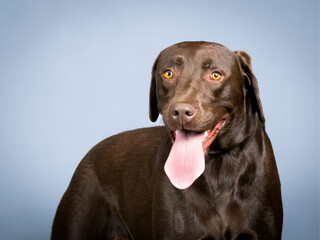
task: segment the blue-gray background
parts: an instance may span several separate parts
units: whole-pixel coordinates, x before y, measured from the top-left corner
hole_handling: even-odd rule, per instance
[[[139,1],[35,1],[2,1],[0,3],[0,216],[0,239],[49,239],[51,224],[58,204],[78,163],[90,148],[104,138],[122,131],[147,126],[162,125],[161,120],[154,124],[148,120],[148,96],[150,73],[153,62],[160,50],[179,41],[190,40],[202,40],[219,42],[233,50],[246,50],[252,57],[253,67],[259,81],[260,91],[266,117],[266,129],[272,141],[281,178],[284,209],[284,222],[283,239],[289,240],[300,239],[313,240],[319,238],[319,6],[318,0],[274,0],[268,1],[246,0],[235,0],[217,1],[213,0]]]

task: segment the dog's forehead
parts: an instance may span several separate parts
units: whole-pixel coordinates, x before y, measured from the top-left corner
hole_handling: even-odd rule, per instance
[[[160,53],[159,58],[159,62],[158,68],[166,68],[173,64],[174,65],[179,65],[185,63],[187,60],[190,64],[194,64],[196,62],[202,65],[208,62],[213,63],[214,65],[232,66],[237,62],[236,54],[223,45],[217,43],[205,42],[182,42],[171,46],[165,49]]]
[[[214,62],[220,63],[224,64],[230,62],[234,62],[236,59],[235,53],[230,50],[226,47],[222,45],[217,43],[203,42],[182,42],[171,46],[163,50],[160,55],[159,60],[159,65],[167,65],[169,61],[177,62],[182,61],[186,59],[200,61],[204,62],[210,60]]]

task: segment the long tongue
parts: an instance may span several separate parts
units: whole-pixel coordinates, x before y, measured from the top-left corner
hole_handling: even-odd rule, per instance
[[[172,184],[176,187],[180,189],[185,189],[192,185],[192,184],[203,172],[205,168],[205,162],[202,143],[203,141],[203,133],[198,133],[186,131],[177,131],[175,141],[172,147],[169,155],[164,167],[166,173]]]

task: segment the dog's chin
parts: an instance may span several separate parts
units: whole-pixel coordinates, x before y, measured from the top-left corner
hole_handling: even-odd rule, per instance
[[[203,134],[203,139],[202,143],[204,152],[210,146],[217,136],[220,131],[225,125],[228,122],[229,116],[230,118],[229,114],[225,114],[218,122],[214,127],[204,130],[200,128],[189,128],[185,127],[181,129],[172,130],[171,131],[169,127],[169,134],[172,141],[173,142],[175,142],[177,131],[181,131],[187,134],[193,132],[199,134]]]

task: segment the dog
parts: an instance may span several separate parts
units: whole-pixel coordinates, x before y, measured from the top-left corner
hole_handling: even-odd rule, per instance
[[[155,123],[160,113],[165,126],[140,129],[126,132],[105,139],[90,150],[78,166],[66,191],[58,207],[53,224],[51,239],[83,239],[144,240],[159,239],[188,240],[277,240],[281,238],[283,215],[280,181],[271,143],[265,130],[265,119],[260,99],[257,80],[252,70],[250,56],[244,51],[232,51],[220,44],[207,42],[181,42],[165,49],[159,54],[153,66],[150,93],[149,117]]]

